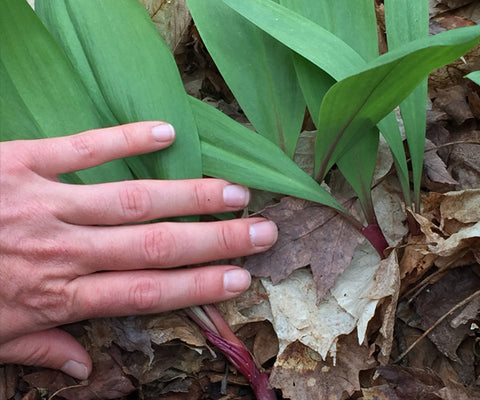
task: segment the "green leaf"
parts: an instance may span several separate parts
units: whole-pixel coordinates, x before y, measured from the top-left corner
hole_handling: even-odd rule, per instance
[[[331,32],[297,13],[270,0],[245,0],[241,1],[231,0],[223,0],[227,5],[276,39],[316,65],[338,81],[357,72],[365,63],[364,59],[344,41]]]
[[[470,73],[465,77],[475,82],[478,85],[480,85],[480,71],[475,71]]]
[[[229,7],[217,0],[187,0],[188,5],[196,25],[209,52],[246,115],[257,131],[284,150],[292,158],[304,118],[305,104],[297,79],[292,59],[292,52],[269,35],[239,15]]]
[[[382,55],[368,65],[363,72],[345,79],[333,86],[326,95],[320,111],[320,118],[319,127],[323,127],[318,137],[319,143],[329,143],[326,147],[317,146],[316,160],[319,166],[319,178],[323,178],[332,165],[358,140],[358,135],[367,132],[410,94],[413,90],[431,71],[456,59],[473,47],[480,39],[480,25],[440,33],[437,35],[409,43],[396,50]]]
[[[280,148],[263,137],[248,129],[212,107],[194,98],[190,98],[190,104],[194,113],[201,141],[203,166],[206,175],[225,179],[258,189],[281,193],[314,201],[333,207],[343,213],[348,213],[336,200],[293,162]]]
[[[327,0],[280,0],[280,4],[317,24],[342,39],[362,56],[366,61],[378,56],[376,21],[373,3],[369,0],[358,0],[354,2],[347,0],[341,0],[334,2]],[[309,109],[315,124],[317,121],[322,99],[328,90],[335,82],[331,76],[301,56],[295,54],[294,61],[299,81]]]
[[[295,58],[300,82],[310,111],[315,119],[326,91],[333,84],[333,80],[329,80],[327,74],[336,80],[340,80],[356,73],[367,65],[365,59],[345,42],[335,35],[309,19],[321,22],[329,19],[329,10],[335,8],[335,2],[328,2],[329,6],[324,16],[323,7],[320,11],[309,3],[298,0],[281,0],[288,5],[297,4],[296,9],[299,13],[278,5],[270,1],[248,0],[237,2],[230,0],[224,0],[228,5],[300,55]],[[381,121],[379,127],[392,149],[401,184],[407,199],[409,198],[409,182],[406,158],[399,129],[394,114]],[[365,11],[360,23],[360,27],[371,26],[371,11]],[[372,57],[374,53],[370,47],[363,48],[355,39],[350,39],[357,44],[365,56]],[[348,8],[343,11],[347,12],[354,5],[350,4]],[[307,18],[299,14],[309,14]],[[356,18],[353,13],[351,19]],[[306,80],[300,76],[307,76]],[[317,160],[317,172],[319,167]]]
[[[154,27],[145,9],[135,0],[102,0],[62,1],[36,0],[38,11],[48,27],[55,35],[76,67],[91,96],[97,105],[105,102],[119,123],[125,123],[143,120],[162,120],[170,122],[177,131],[176,141],[172,146],[161,152],[141,156],[143,163],[139,163],[137,158],[129,159],[129,164],[139,177],[175,179],[201,177],[201,158],[199,141],[194,119],[190,111],[186,94],[173,57]]]
[[[326,0],[281,0],[281,4],[318,24],[344,41],[366,60],[372,60],[378,57],[377,30],[374,3],[370,0],[358,0],[354,2],[350,0],[338,0],[334,2]],[[374,216],[370,192],[371,182],[375,165],[378,147],[378,130],[373,128],[371,134],[366,135],[342,157],[336,162],[341,171],[358,195],[368,221],[374,221]],[[302,60],[312,65],[302,57],[297,56],[297,71],[302,88],[307,87],[306,98],[311,94],[316,97],[306,102],[317,107],[314,114],[318,116],[324,93],[322,89],[327,82],[332,82],[332,78],[324,79],[325,72],[313,65],[313,68],[302,69]],[[310,88],[315,88],[318,93],[313,92]]]
[[[71,134],[108,125],[99,113],[73,68],[51,36],[25,1],[0,1],[0,85],[2,92],[0,99],[0,140],[44,138]],[[132,179],[130,171],[123,161],[119,160],[77,173],[78,178],[70,177],[70,181],[90,183],[117,180]]]
[[[401,47],[404,43],[427,37],[429,33],[429,5],[428,0],[385,0],[385,18],[387,35],[389,50]],[[412,173],[415,204],[418,210],[420,206],[420,187],[423,168],[423,162],[426,127],[427,85],[426,79],[401,103],[400,108],[403,121],[412,164]]]
[[[344,176],[357,194],[368,224],[371,225],[376,223],[376,219],[371,194],[371,183],[375,168],[379,142],[379,135],[377,127],[373,126],[370,132],[363,135],[355,145],[350,149],[337,161],[337,165]]]

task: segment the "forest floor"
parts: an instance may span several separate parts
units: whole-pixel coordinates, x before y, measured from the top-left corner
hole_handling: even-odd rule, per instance
[[[323,327],[317,324],[316,313],[323,313],[302,303],[310,299],[315,308],[318,293],[313,289],[310,263],[294,271],[285,290],[257,278],[248,292],[235,301],[221,304],[219,308],[264,369],[269,373],[279,399],[306,400],[326,399],[331,400],[454,400],[480,399],[480,87],[462,77],[469,72],[480,69],[480,45],[462,59],[433,73],[429,79],[429,103],[423,186],[423,211],[413,217],[420,228],[419,235],[408,235],[404,210],[398,209],[399,190],[390,161],[381,161],[385,171],[379,179],[376,206],[385,209],[384,224],[393,219],[398,227],[388,233],[394,244],[385,263],[369,277],[383,282],[369,288],[369,304],[375,307],[361,329],[362,313],[348,334],[332,334],[324,347],[309,345],[279,333],[272,321],[280,315],[294,323],[294,316],[269,308],[268,298],[284,297],[286,307],[316,320],[300,328],[319,341],[328,339],[318,333]],[[0,400],[100,399],[187,400],[255,400],[246,379],[235,371],[217,350],[208,348],[202,333],[181,311],[152,316],[85,321],[64,327],[86,346],[94,360],[94,371],[88,382],[78,382],[57,371],[14,365],[0,366]],[[173,46],[187,92],[212,104],[238,121],[248,123],[208,54],[194,26],[185,13],[182,40]],[[286,211],[296,210],[295,223],[310,220],[323,211],[291,198],[282,199],[274,194],[254,192],[252,204],[243,214],[261,213],[276,220],[284,234],[292,220],[285,220]],[[480,23],[479,1],[431,1],[430,33]],[[266,255],[280,270],[295,248],[284,240],[284,255]],[[301,140],[308,145],[314,126],[307,114]],[[338,193],[345,193],[341,179],[334,172],[331,181]],[[381,22],[382,2],[378,1],[380,48],[385,51]],[[253,258],[236,262],[255,268],[256,263],[266,261]],[[308,155],[307,151],[297,153],[297,161]],[[332,230],[334,225],[325,224],[321,231]],[[318,247],[322,237],[314,237]],[[355,290],[345,282],[345,289]]]

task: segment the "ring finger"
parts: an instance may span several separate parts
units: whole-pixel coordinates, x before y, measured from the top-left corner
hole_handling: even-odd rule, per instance
[[[86,258],[79,263],[85,266],[85,271],[76,271],[80,275],[88,274],[97,271],[114,270],[127,270],[151,268],[168,268],[202,263],[216,260],[232,258],[256,253],[264,251],[273,245],[277,237],[277,230],[274,223],[260,218],[251,218],[226,221],[199,223],[171,223],[163,222],[154,224],[116,227],[85,227],[80,242],[84,248],[88,248],[89,252],[82,252]]]

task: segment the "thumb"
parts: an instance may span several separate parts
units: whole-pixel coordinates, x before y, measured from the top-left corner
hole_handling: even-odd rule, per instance
[[[83,346],[67,333],[59,329],[50,329],[48,330],[28,334],[12,340],[6,343],[0,344],[0,362],[40,366],[59,370],[77,379],[82,380],[87,379],[92,369],[92,362],[90,357]]]

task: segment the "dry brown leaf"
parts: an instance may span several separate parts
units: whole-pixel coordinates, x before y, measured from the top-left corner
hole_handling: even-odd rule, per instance
[[[23,379],[33,387],[46,388],[51,395],[61,389],[61,397],[70,400],[78,400],[117,399],[127,395],[136,390],[131,381],[124,373],[118,364],[111,358],[109,360],[105,360],[100,363],[96,363],[92,373],[85,387],[79,387],[76,381],[72,378],[60,372],[51,370],[44,370],[24,376]]]
[[[0,400],[7,400],[13,398],[15,394],[16,385],[19,372],[17,366],[13,365],[7,365],[3,366],[0,366]]]
[[[346,399],[355,391],[360,389],[359,375],[361,371],[373,368],[376,364],[370,349],[366,346],[358,344],[358,340],[355,333],[341,338],[338,345],[338,351],[335,365],[332,358],[323,361],[318,353],[298,342],[291,343],[277,360],[269,380],[273,386],[282,390],[283,396],[292,400],[341,400]]]
[[[185,0],[139,0],[147,10],[158,32],[161,35],[172,52],[174,52],[186,31],[191,21],[191,16],[188,10]]]
[[[441,398],[433,392],[444,387],[442,380],[432,372],[421,369],[413,368],[407,368],[390,365],[377,368],[382,377],[389,383],[398,400],[440,400]]]
[[[402,284],[404,288],[422,276],[432,265],[436,265],[439,269],[444,269],[457,266],[469,265],[473,262],[479,262],[480,258],[480,190],[476,189],[442,194],[432,192],[423,199],[424,209],[423,215],[413,214],[424,236],[410,237],[400,264],[401,275],[404,280]]]
[[[266,208],[262,214],[276,223],[279,229],[279,237],[275,245],[267,252],[248,257],[245,267],[255,276],[264,277],[270,277],[274,285],[289,276],[295,270],[310,265],[317,288],[317,299],[321,300],[334,284],[337,278],[346,268],[350,263],[356,246],[363,241],[363,236],[346,220],[333,209],[300,199],[284,197],[278,205]]]
[[[466,400],[480,400],[480,395],[479,391],[459,384],[451,381],[445,382],[437,375],[432,371],[427,369],[411,368],[391,365],[377,368],[380,374],[389,384],[363,390],[367,395],[365,400]],[[375,397],[375,393],[379,393],[379,397]]]
[[[467,93],[464,85],[455,85],[445,89],[439,88],[437,90],[435,99],[432,106],[445,112],[453,118],[458,125],[463,124],[466,120],[474,118],[469,105],[467,102]]]
[[[479,268],[476,274],[473,268],[466,267],[454,269],[438,281],[428,287],[428,289],[421,292],[414,300],[415,311],[420,318],[421,322],[418,327],[425,331],[431,327],[437,320],[445,314],[453,307],[472,294],[480,288],[480,277],[478,274]],[[459,315],[461,310],[459,310],[450,315],[430,332],[428,337],[435,344],[439,351],[452,360],[458,362],[459,358],[457,354],[457,350],[460,345],[469,334],[473,334],[468,323],[452,326],[452,321]]]
[[[425,186],[430,190],[437,192],[445,192],[453,190],[458,183],[449,173],[445,164],[436,151],[436,147],[430,140],[426,139],[425,144],[424,169],[426,173]]]
[[[480,131],[471,131],[471,130],[455,135],[455,141],[460,143],[452,147],[448,161],[448,168],[454,178],[458,181],[460,185],[457,189],[474,189],[480,187]]]

